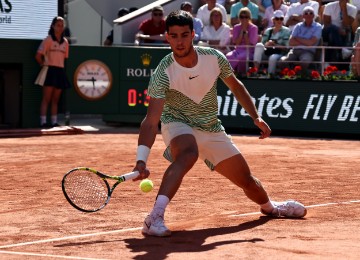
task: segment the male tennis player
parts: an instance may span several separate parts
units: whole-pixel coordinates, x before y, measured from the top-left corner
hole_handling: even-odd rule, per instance
[[[256,125],[261,131],[260,140],[270,136],[271,130],[267,124],[259,115],[245,87],[235,76],[229,63],[224,55],[215,49],[193,46],[194,33],[192,16],[186,11],[174,11],[167,16],[166,23],[166,38],[173,52],[164,57],[151,77],[148,89],[148,94],[150,98],[147,114],[141,125],[139,136],[135,170],[139,171],[141,175],[136,179],[142,179],[148,177],[150,173],[146,166],[146,162],[157,133],[159,120],[161,120],[161,129],[164,141],[167,147],[164,156],[172,162],[166,170],[152,211],[145,219],[142,231],[143,235],[162,236],[169,236],[172,232],[164,225],[164,215],[166,207],[177,191],[185,175],[193,166],[199,157],[205,161],[209,168],[221,174],[243,190],[247,197],[259,205],[262,213],[271,216],[300,218],[305,216],[307,211],[301,203],[291,200],[283,202],[277,202],[271,201],[259,180],[252,176],[247,163],[238,149],[225,132],[223,127],[217,117],[218,110],[216,84],[218,78],[222,79],[232,92],[238,101],[248,113]]]

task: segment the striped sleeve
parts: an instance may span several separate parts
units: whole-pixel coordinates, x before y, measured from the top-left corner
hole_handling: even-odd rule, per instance
[[[170,57],[166,56],[159,64],[157,68],[155,70],[150,79],[148,89],[148,96],[155,98],[164,99],[166,96],[166,92],[169,88],[170,83],[169,80],[168,76],[165,71],[168,66]]]

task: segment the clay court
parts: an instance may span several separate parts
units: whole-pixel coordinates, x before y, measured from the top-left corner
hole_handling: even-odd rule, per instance
[[[159,134],[150,156],[148,165],[152,173],[150,177],[156,186],[151,193],[142,193],[138,187],[138,182],[124,182],[117,187],[109,204],[102,210],[96,213],[83,213],[72,208],[63,195],[61,188],[62,177],[69,170],[78,166],[86,166],[114,175],[132,171],[137,143],[137,129],[124,129],[120,127],[112,131],[78,132],[71,134],[43,134],[0,138],[1,159],[0,172],[1,176],[0,189],[0,259],[198,259],[360,259],[360,189],[360,141],[311,138],[277,137],[261,140],[255,135],[232,135],[234,140],[248,161],[254,175],[259,177],[273,200],[297,199],[307,206],[308,214],[304,219],[271,219],[260,214],[258,206],[247,199],[241,190],[219,175],[210,171],[200,160],[184,179],[180,190],[169,205],[166,215],[166,223],[174,234],[169,238],[142,237],[141,230],[143,219],[152,207],[163,172],[169,163],[161,156],[165,147]]]

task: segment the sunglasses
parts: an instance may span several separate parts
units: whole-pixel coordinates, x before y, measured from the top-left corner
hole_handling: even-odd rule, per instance
[[[274,19],[277,21],[283,21],[285,19],[282,17],[275,17]]]
[[[304,15],[313,15],[315,13],[311,12],[304,12]]]
[[[239,18],[242,19],[249,19],[251,17],[245,16],[241,16],[240,14]]]
[[[163,13],[153,13],[153,16],[163,16]]]

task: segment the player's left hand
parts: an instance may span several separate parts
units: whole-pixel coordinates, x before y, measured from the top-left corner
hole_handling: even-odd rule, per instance
[[[254,121],[254,123],[261,131],[259,139],[264,139],[270,136],[271,132],[271,130],[267,123],[260,117],[257,117]]]

